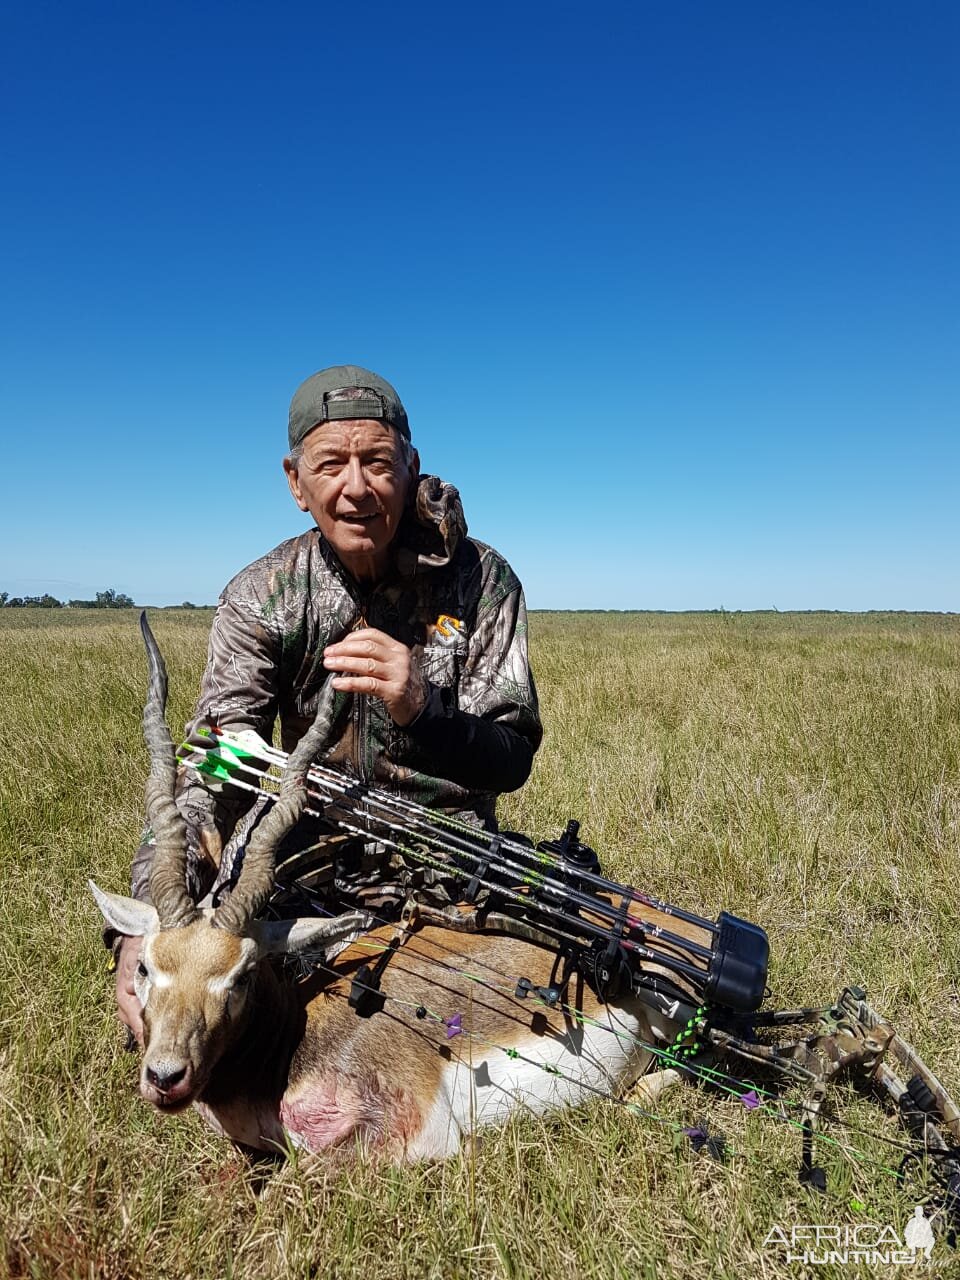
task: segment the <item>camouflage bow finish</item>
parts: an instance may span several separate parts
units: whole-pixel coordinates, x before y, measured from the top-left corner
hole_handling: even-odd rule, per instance
[[[703,1037],[720,1054],[763,1066],[782,1079],[808,1087],[802,1106],[804,1145],[801,1179],[823,1189],[826,1184],[812,1163],[813,1138],[820,1124],[828,1086],[845,1077],[863,1091],[887,1095],[914,1141],[900,1165],[900,1177],[911,1159],[929,1159],[933,1175],[946,1191],[944,1206],[953,1219],[960,1217],[960,1109],[945,1087],[912,1046],[868,1002],[861,987],[844,987],[833,1007],[827,1011],[804,1009],[753,1015],[748,1035],[736,1034],[724,1025],[708,1025]],[[758,1028],[777,1028],[776,1043],[766,1043],[753,1037]],[[785,1030],[810,1027],[809,1032],[791,1040],[779,1040]]]

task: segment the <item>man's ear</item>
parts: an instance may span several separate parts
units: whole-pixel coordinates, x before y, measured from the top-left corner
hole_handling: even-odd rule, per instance
[[[297,465],[288,456],[283,458],[283,467],[292,496],[300,509],[304,512],[308,511],[308,506],[303,496],[299,483]]]

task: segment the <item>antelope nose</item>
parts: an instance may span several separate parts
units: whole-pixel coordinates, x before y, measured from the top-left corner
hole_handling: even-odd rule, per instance
[[[155,1067],[147,1066],[146,1075],[148,1083],[161,1092],[168,1092],[184,1080],[187,1071],[187,1067],[174,1068],[162,1065]]]

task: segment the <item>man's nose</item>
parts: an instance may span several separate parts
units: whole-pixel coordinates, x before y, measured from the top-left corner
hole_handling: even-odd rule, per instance
[[[366,477],[359,458],[354,456],[350,458],[347,465],[344,483],[344,494],[355,500],[364,497],[368,487]]]

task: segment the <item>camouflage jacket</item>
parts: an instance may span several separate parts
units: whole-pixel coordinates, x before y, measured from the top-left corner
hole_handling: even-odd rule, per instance
[[[250,727],[270,742],[278,716],[282,747],[289,752],[314,718],[319,692],[328,674],[322,664],[323,649],[361,625],[379,629],[412,648],[429,683],[464,712],[504,726],[528,741],[530,758],[542,736],[535,687],[528,663],[525,606],[520,582],[504,559],[489,547],[468,537],[458,490],[434,477],[424,476],[398,530],[394,572],[365,592],[351,579],[317,528],[287,541],[239,573],[224,590],[214,618],[195,717],[187,728],[187,741],[206,742],[196,731],[210,722],[234,731]],[[495,793],[449,781],[441,760],[431,756],[410,732],[395,725],[379,698],[338,693],[331,739],[319,759],[423,804],[468,815],[488,826],[494,823]],[[251,806],[251,794],[229,789],[216,797],[183,769],[178,784],[178,805],[187,819],[195,862],[197,832],[215,827],[222,848]],[[152,851],[147,840],[134,861],[134,894],[145,897]],[[205,892],[211,876],[200,875],[194,889]]]

